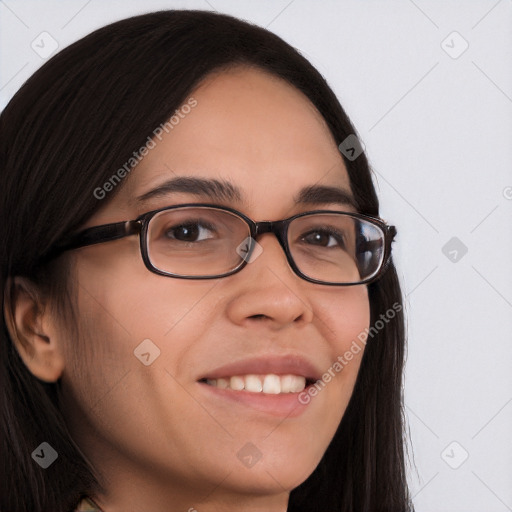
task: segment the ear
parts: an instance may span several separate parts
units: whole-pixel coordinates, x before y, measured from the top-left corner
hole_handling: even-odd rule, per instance
[[[47,308],[39,290],[29,279],[17,276],[13,278],[9,277],[7,281],[4,296],[4,315],[10,336],[21,358],[27,367],[34,376],[46,382],[56,382],[62,374],[64,367],[63,347],[59,343],[57,324],[51,316],[51,308]]]

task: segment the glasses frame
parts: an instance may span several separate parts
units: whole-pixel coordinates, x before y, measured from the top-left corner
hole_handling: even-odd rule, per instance
[[[105,242],[121,239],[128,236],[139,235],[141,256],[147,269],[155,274],[183,279],[213,279],[230,276],[240,271],[247,265],[248,261],[244,257],[236,268],[226,273],[209,276],[184,276],[163,271],[154,266],[150,260],[148,250],[148,227],[151,220],[154,216],[163,211],[187,207],[203,207],[230,212],[244,221],[249,226],[250,236],[254,241],[259,236],[265,233],[274,233],[285,253],[288,262],[296,275],[309,282],[333,286],[348,286],[368,284],[380,278],[389,265],[391,258],[391,246],[397,232],[395,226],[386,224],[383,219],[365,214],[341,211],[327,210],[314,210],[300,213],[279,221],[264,221],[256,222],[239,211],[229,207],[206,203],[187,203],[161,208],[147,212],[132,220],[100,225],[88,228],[65,238],[54,247],[51,257],[55,257],[66,251]],[[380,267],[374,275],[364,280],[352,283],[333,283],[314,279],[302,273],[295,263],[289,247],[287,239],[289,224],[296,219],[315,214],[341,214],[364,220],[373,224],[380,228],[384,234],[384,253]]]

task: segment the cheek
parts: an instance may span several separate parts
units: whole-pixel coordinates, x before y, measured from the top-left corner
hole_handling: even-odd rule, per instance
[[[322,319],[324,337],[329,343],[330,365],[324,369],[322,377],[309,391],[308,396],[304,396],[304,400],[312,399],[325,391],[326,399],[332,406],[330,414],[333,425],[337,425],[341,419],[352,393],[357,377],[365,347],[365,338],[370,322],[370,308],[367,290],[367,286],[354,286],[339,291],[335,299],[329,301],[327,306],[320,308],[324,313]]]
[[[180,422],[179,414],[173,415],[174,407],[169,417],[161,418],[165,409],[157,398],[163,396],[170,402],[176,395],[176,386],[170,374],[166,372],[170,352],[165,344],[171,336],[164,336],[179,321],[181,309],[177,303],[175,309],[168,305],[173,301],[167,297],[165,312],[159,311],[157,305],[162,302],[153,290],[134,287],[136,294],[120,287],[109,286],[95,287],[89,280],[86,293],[82,288],[78,299],[79,338],[69,352],[70,362],[63,377],[64,408],[69,426],[84,450],[94,455],[96,463],[111,454],[129,453],[140,462],[146,456],[158,460],[153,445],[162,447],[165,440],[161,437],[165,429],[156,427]],[[179,365],[185,350],[175,343],[172,352],[173,361]],[[184,405],[177,407],[179,413],[186,409]],[[141,438],[140,431],[146,432],[146,436]],[[181,296],[181,306],[185,300]],[[155,430],[160,430],[160,434],[155,434]]]
[[[336,299],[330,301],[326,307],[322,308],[328,316],[325,320],[326,328],[324,329],[325,337],[329,341],[337,356],[341,356],[345,351],[349,350],[353,341],[357,342],[364,347],[364,344],[359,341],[362,337],[360,333],[364,333],[368,329],[370,321],[370,308],[367,289],[367,286],[354,286],[341,291]]]
[[[215,284],[187,281],[169,280],[150,274],[144,266],[140,270],[136,264],[128,274],[122,261],[108,273],[92,272],[92,268],[81,268],[78,275],[79,286],[77,307],[78,339],[66,344],[68,365],[64,377],[68,415],[75,424],[75,430],[86,434],[86,425],[103,434],[113,443],[125,435],[127,444],[130,437],[137,438],[137,433],[127,425],[137,423],[133,417],[140,417],[145,424],[156,420],[168,424],[170,418],[161,419],[159,414],[165,411],[161,403],[155,403],[156,396],[173,397],[174,402],[181,387],[173,379],[174,372],[190,365],[186,358],[194,339],[198,339],[206,328],[204,318],[210,314],[211,301],[203,300]],[[190,399],[183,404],[175,404],[172,410],[186,411]]]
[[[184,320],[189,321],[204,305],[203,299],[216,283],[166,278],[149,272],[142,261],[138,245],[131,239],[131,243],[115,251],[104,251],[97,255],[90,255],[78,270],[81,300],[79,311],[94,317],[93,330],[102,331],[97,324],[98,319],[109,328],[120,328],[136,344],[147,338],[168,339],[171,331]]]

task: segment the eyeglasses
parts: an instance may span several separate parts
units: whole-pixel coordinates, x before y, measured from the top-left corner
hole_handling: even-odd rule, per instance
[[[298,214],[284,220],[255,222],[240,212],[231,208],[199,203],[191,203],[163,208],[145,213],[134,220],[91,227],[68,237],[55,247],[53,257],[65,251],[139,234],[141,255],[148,270],[159,275],[185,279],[210,279],[228,276],[240,271],[258,255],[257,237],[265,233],[274,233],[285,253],[290,266],[299,277],[313,283],[344,286],[370,283],[380,277],[390,260],[392,242],[397,230],[378,218],[362,214],[327,210],[317,210]]]

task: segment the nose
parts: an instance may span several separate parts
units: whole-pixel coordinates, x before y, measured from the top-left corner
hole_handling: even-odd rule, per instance
[[[228,314],[233,322],[240,324],[247,322],[249,318],[253,320],[263,317],[276,329],[295,323],[307,324],[313,320],[313,311],[306,290],[310,285],[295,274],[289,265],[283,248],[274,234],[270,232],[258,234],[257,239],[258,246],[254,247],[254,254],[262,250],[256,258],[252,257],[242,271],[229,277],[237,284],[237,292],[228,307]]]

